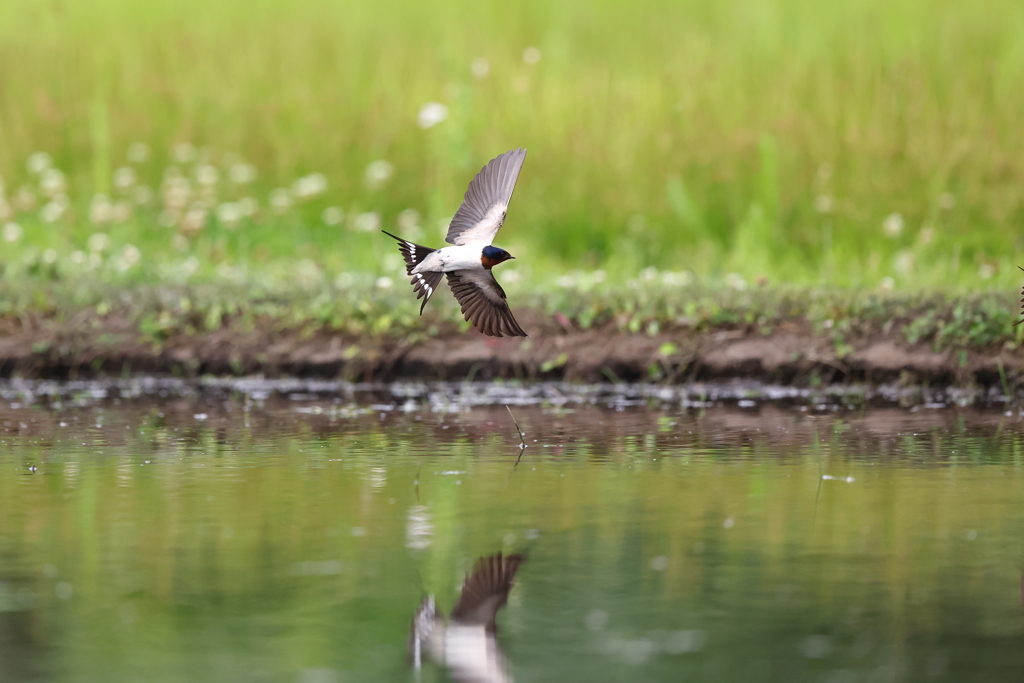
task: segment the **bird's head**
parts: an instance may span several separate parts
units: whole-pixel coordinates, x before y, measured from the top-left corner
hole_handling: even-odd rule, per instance
[[[505,261],[516,258],[503,249],[489,245],[483,248],[481,256],[481,262],[484,268],[489,269]]]

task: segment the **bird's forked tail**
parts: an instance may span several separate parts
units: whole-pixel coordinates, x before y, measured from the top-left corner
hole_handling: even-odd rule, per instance
[[[410,281],[417,295],[417,299],[424,298],[420,311],[421,316],[427,302],[436,289],[444,273],[438,272],[412,273],[413,269],[423,261],[428,255],[437,250],[413,243],[382,230],[382,232],[396,240],[399,244],[399,249],[405,261],[407,274],[412,276]]]
[[[406,265],[407,274],[411,275],[414,268],[428,255],[436,250],[416,244],[404,239],[398,237],[386,231],[381,231],[396,240],[399,244],[399,248],[405,261]]]

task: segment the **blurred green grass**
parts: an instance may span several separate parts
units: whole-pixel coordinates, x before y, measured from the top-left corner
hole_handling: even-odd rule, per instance
[[[500,243],[520,258],[498,276],[512,288],[543,289],[600,268],[614,285],[623,286],[649,266],[682,278],[741,289],[759,281],[899,290],[1016,288],[1024,241],[1024,127],[1024,5],[1006,0],[973,3],[915,0],[815,3],[804,0],[697,2],[525,2],[502,6],[463,2],[185,1],[165,4],[104,0],[50,3],[10,0],[0,5],[0,168],[9,214],[0,237],[0,264],[9,283],[26,283],[37,275],[117,283],[228,279],[261,281],[389,276],[404,288],[400,261],[391,241],[372,228],[377,224],[437,246],[471,176],[492,156],[516,146],[531,149]],[[418,125],[418,113],[430,101],[445,105],[448,117],[427,129]],[[35,152],[46,152],[62,176],[36,171],[26,165]],[[244,163],[258,170],[252,183],[232,183],[232,168]],[[295,180],[322,173],[327,189],[311,193]],[[249,196],[259,204],[252,215],[240,215],[238,200]],[[154,198],[140,204],[139,184],[152,189]]]

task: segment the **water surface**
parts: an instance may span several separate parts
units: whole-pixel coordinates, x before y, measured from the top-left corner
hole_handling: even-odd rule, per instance
[[[4,386],[0,403],[0,681],[444,681],[449,675],[435,664],[413,673],[405,651],[410,619],[424,592],[449,608],[475,558],[499,551],[528,553],[506,607],[499,616],[499,640],[516,681],[1019,681],[1024,674],[1024,618],[1020,593],[1024,563],[1024,443],[1019,412],[967,407],[874,407],[850,397],[790,396],[784,402],[693,399],[674,393],[622,397],[613,392],[549,393],[540,403],[507,395],[528,447],[524,450],[507,409],[479,398],[489,392],[400,387],[370,391],[326,385],[190,387]]]

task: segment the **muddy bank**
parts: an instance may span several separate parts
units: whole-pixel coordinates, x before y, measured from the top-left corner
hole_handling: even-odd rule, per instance
[[[706,331],[679,329],[652,334],[631,334],[610,326],[582,331],[532,320],[530,339],[493,339],[468,330],[442,329],[436,337],[351,336],[312,326],[290,329],[229,325],[211,333],[177,334],[157,340],[142,334],[130,322],[107,318],[100,325],[72,326],[53,321],[0,328],[0,378],[78,378],[128,375],[140,373],[193,377],[203,375],[248,375],[341,378],[354,381],[495,379],[562,379],[581,382],[648,381],[673,383],[744,377],[771,383],[809,386],[848,382],[898,382],[935,386],[968,386],[1016,388],[1024,374],[1024,351],[1002,347],[935,350],[930,344],[908,344],[902,335],[882,333],[844,340],[839,353],[832,337],[815,333],[811,326],[785,322],[769,332],[744,328]]]

